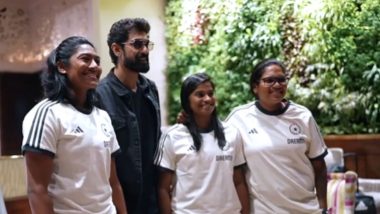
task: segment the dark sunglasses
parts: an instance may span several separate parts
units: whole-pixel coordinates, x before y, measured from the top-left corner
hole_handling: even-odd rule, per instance
[[[148,48],[149,51],[153,50],[154,44],[152,41],[145,39],[135,39],[131,40],[132,41],[121,43],[124,44],[128,44],[132,46],[136,49],[139,50],[143,49],[144,46]]]
[[[288,78],[287,78],[283,76],[281,77],[270,77],[262,78],[261,80],[264,84],[264,86],[270,87],[274,85],[276,82],[283,86],[287,85],[288,81]]]

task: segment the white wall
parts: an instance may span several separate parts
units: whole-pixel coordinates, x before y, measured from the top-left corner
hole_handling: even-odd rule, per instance
[[[167,125],[166,100],[166,77],[165,73],[166,65],[166,47],[164,33],[165,28],[164,25],[164,12],[165,0],[99,0],[99,15],[98,19],[99,23],[99,36],[98,41],[94,41],[97,45],[101,58],[101,62],[103,69],[102,78],[106,75],[113,66],[108,53],[107,39],[107,35],[112,24],[117,20],[128,17],[141,17],[147,19],[151,26],[150,38],[155,44],[154,48],[150,53],[150,71],[145,75],[156,83],[159,91],[162,119],[162,126]]]

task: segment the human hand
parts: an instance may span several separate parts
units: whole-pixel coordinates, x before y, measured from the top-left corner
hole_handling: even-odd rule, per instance
[[[184,123],[185,123],[188,117],[188,115],[183,110],[179,112],[177,116],[176,122],[179,123],[183,124]]]

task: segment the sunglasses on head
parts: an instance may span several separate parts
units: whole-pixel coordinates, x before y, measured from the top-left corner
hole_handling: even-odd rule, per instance
[[[128,44],[135,48],[135,49],[139,50],[143,49],[144,46],[148,48],[149,52],[150,51],[153,49],[154,45],[155,44],[151,41],[147,39],[135,39],[131,40],[132,41],[121,43],[124,44]]]
[[[288,80],[289,79],[284,76],[280,77],[270,77],[262,78],[261,80],[264,84],[265,86],[269,87],[273,86],[276,82],[283,86],[287,85],[288,81]]]

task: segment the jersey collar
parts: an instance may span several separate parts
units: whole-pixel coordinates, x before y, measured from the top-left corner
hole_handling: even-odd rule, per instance
[[[284,107],[278,110],[273,111],[269,111],[265,109],[260,105],[259,101],[255,101],[255,104],[258,109],[263,113],[269,115],[276,116],[282,114],[289,108],[290,102],[285,99],[282,101],[286,103],[286,105]]]

